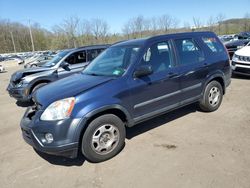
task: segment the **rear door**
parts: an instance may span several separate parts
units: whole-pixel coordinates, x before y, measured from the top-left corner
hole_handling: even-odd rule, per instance
[[[197,39],[193,38],[179,38],[174,40],[175,48],[178,59],[178,65],[180,73],[180,84],[182,95],[181,100],[181,104],[183,104],[191,102],[200,98],[205,80],[208,73],[208,63],[205,57],[205,54],[200,45]]]

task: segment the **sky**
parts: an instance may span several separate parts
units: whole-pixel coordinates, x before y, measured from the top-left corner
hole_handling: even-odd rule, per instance
[[[51,30],[54,25],[62,23],[63,21],[71,16],[76,16],[80,18],[89,20],[93,18],[100,18],[104,20],[109,24],[111,32],[121,32],[123,25],[131,18],[141,15],[146,18],[167,14],[177,18],[179,21],[179,26],[183,26],[184,22],[189,22],[192,27],[193,21],[193,17],[199,18],[201,21],[206,22],[210,16],[216,16],[221,12],[227,19],[232,18],[242,18],[247,12],[250,13],[250,0],[237,0],[239,1],[231,0],[209,0],[205,1],[199,0],[169,0],[171,1],[163,0],[38,0],[0,0],[0,19],[8,19],[11,21],[17,21],[27,25],[28,20],[39,23],[41,27]]]

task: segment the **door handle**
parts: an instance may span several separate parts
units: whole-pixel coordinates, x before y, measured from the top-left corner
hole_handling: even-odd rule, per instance
[[[169,73],[168,74],[169,79],[170,78],[174,78],[180,76],[176,73],[171,72]]]
[[[203,66],[203,67],[208,68],[209,67],[208,63],[204,63]]]

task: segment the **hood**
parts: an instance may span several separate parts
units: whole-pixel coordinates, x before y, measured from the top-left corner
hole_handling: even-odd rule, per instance
[[[105,83],[115,78],[110,77],[98,76],[93,76],[80,73],[78,73],[51,83],[39,89],[34,93],[33,98],[34,102],[46,107],[47,106],[53,102],[62,99],[75,96],[81,93],[91,89],[97,86]]]
[[[12,73],[11,79],[13,82],[17,81],[26,76],[37,73],[49,70],[52,68],[42,67],[43,68],[37,67],[39,68],[30,68],[24,69],[17,71],[13,74]]]
[[[246,46],[236,51],[235,54],[241,56],[246,56],[250,57],[250,46]]]

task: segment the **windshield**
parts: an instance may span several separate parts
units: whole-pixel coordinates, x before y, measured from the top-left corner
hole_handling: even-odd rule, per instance
[[[137,56],[138,52],[140,48],[139,47],[131,46],[122,46],[118,47],[112,47],[107,49],[91,62],[83,72],[84,74],[88,74],[98,76],[122,76],[123,74],[127,69],[130,64],[134,61]]]
[[[63,51],[59,53],[55,56],[49,61],[42,65],[42,67],[52,67],[56,65],[63,57],[67,55],[70,51]]]

